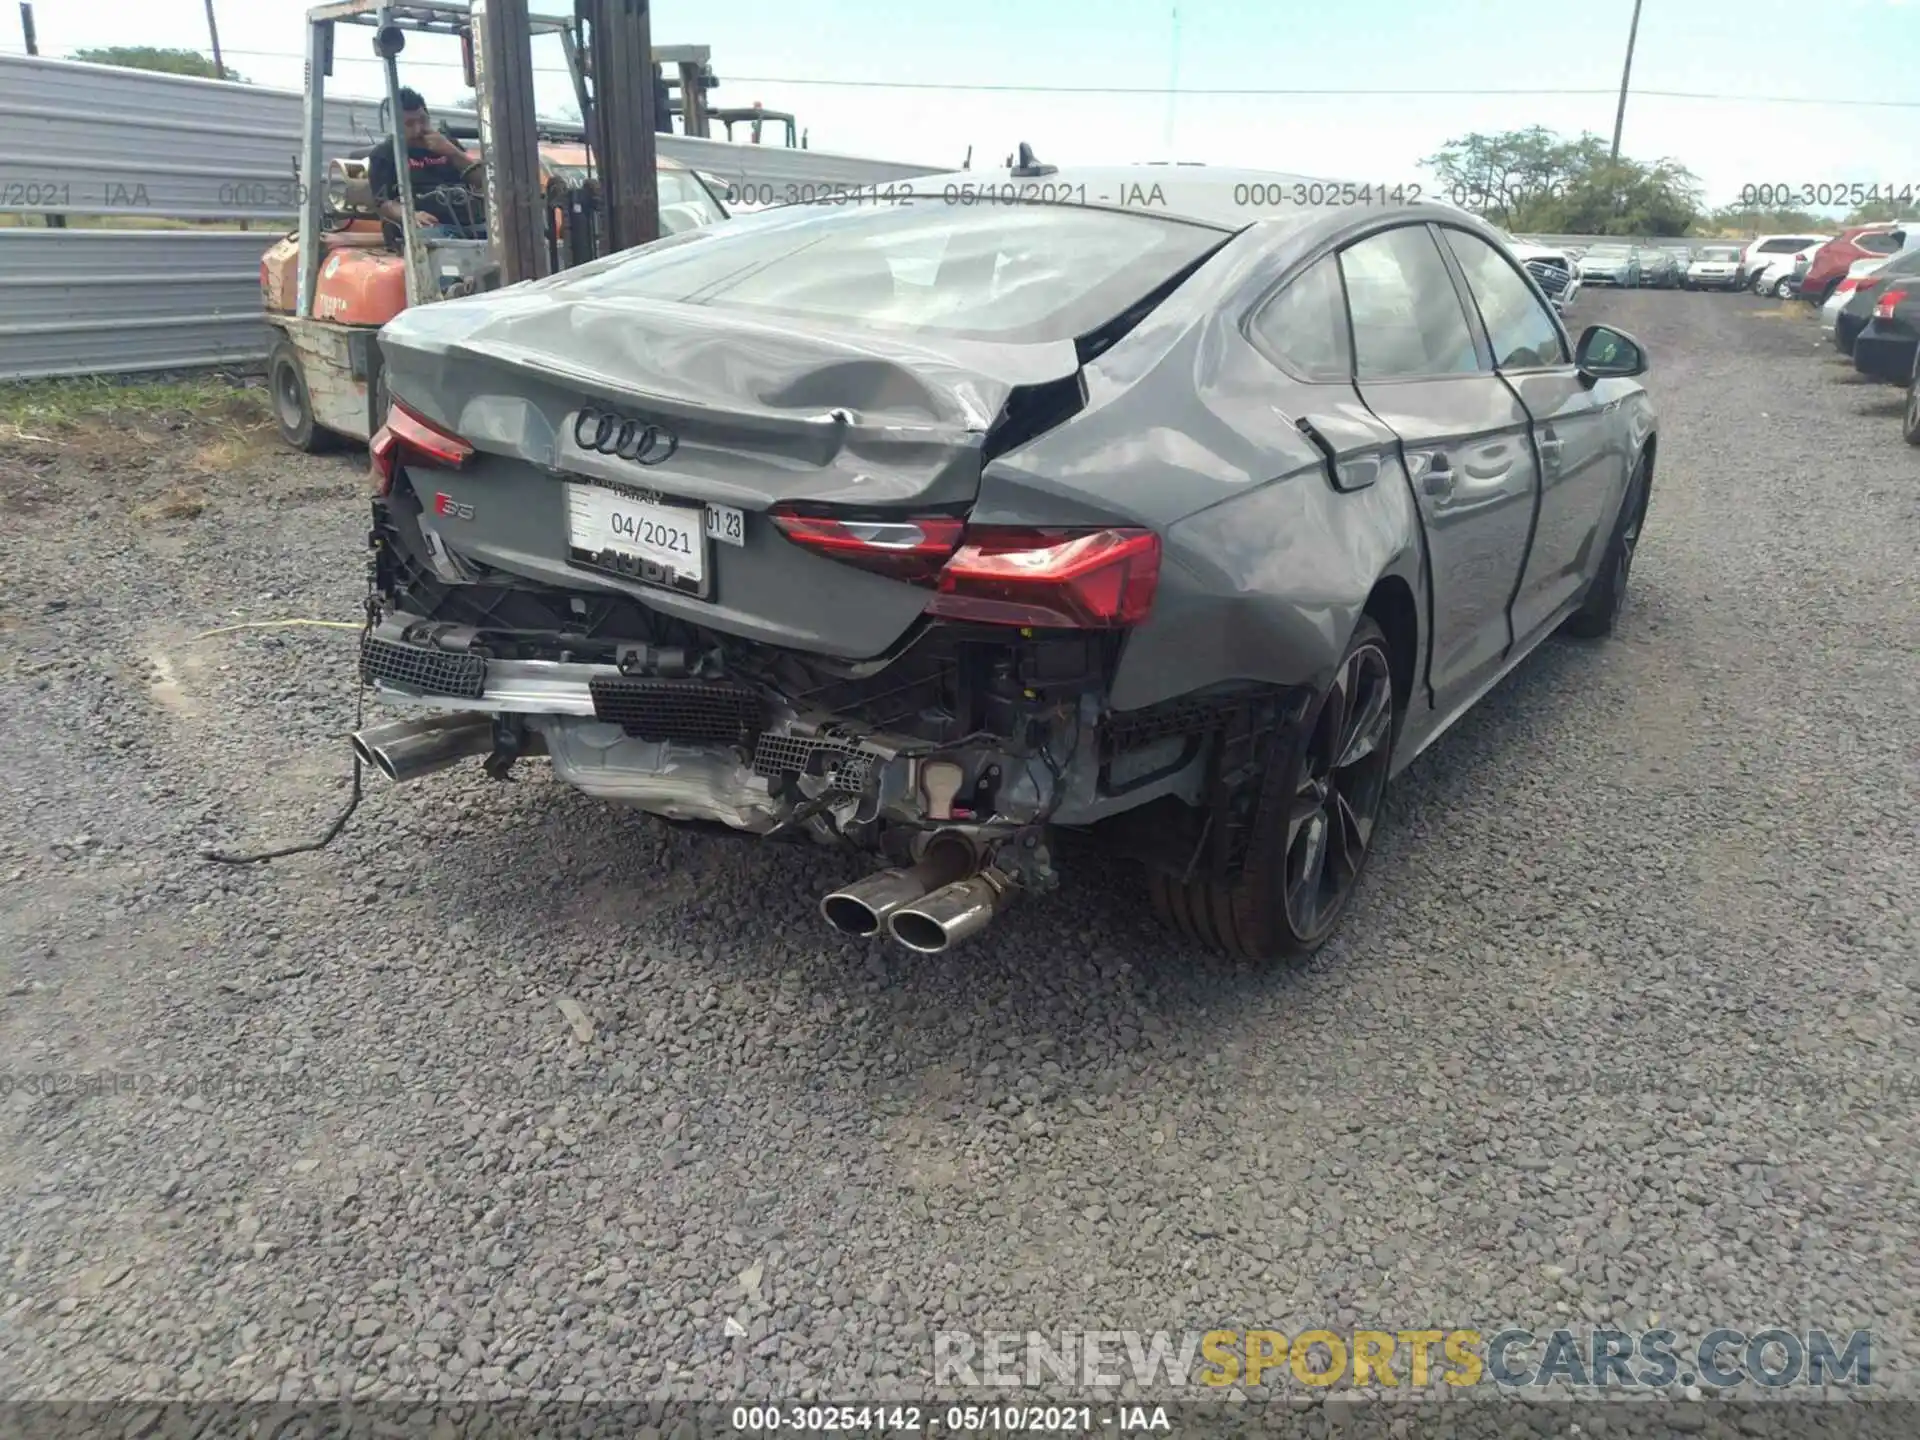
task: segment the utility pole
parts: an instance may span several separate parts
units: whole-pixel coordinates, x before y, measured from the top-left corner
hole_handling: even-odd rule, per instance
[[[1611,162],[1617,162],[1620,150],[1625,107],[1627,99],[1631,69],[1641,9],[1641,0],[1634,0],[1634,4],[1629,39],[1623,71],[1610,156]]]
[[[1172,161],[1178,159],[1173,152],[1179,80],[1180,38],[1178,8],[1173,7],[1170,18],[1170,74],[1165,122],[1164,144],[1167,160]]]
[[[224,67],[218,33],[213,0],[205,0],[205,7],[216,73],[219,79],[224,80],[228,77]]]
[[[30,56],[38,56],[37,40],[32,5],[28,0],[21,0],[19,11],[26,53]]]

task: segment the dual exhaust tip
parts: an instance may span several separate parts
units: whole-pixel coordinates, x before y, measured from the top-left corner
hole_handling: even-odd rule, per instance
[[[980,868],[971,845],[955,836],[938,836],[918,863],[909,868],[885,870],[822,898],[821,914],[840,932],[865,939],[884,932],[904,947],[919,954],[938,954],[984,931],[1005,905],[1012,884],[998,870]]]
[[[397,720],[357,731],[351,741],[355,756],[396,784],[441,771],[469,757],[489,754],[494,748],[494,723],[488,715],[469,712],[453,712],[424,718]]]
[[[820,908],[825,919],[844,934],[865,938],[885,933],[908,950],[927,955],[940,953],[984,931],[1005,905],[1013,883],[997,869],[983,868],[972,844],[951,833],[934,836],[922,858],[911,867],[884,870],[824,897]],[[483,714],[454,712],[417,719],[402,719],[363,729],[351,736],[357,758],[396,784],[445,770],[467,758],[489,754],[494,747],[493,719]]]

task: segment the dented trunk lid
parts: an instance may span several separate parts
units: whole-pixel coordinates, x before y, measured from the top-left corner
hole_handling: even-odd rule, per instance
[[[1022,391],[1075,377],[1079,362],[1072,340],[1017,343],[925,334],[904,335],[655,299],[596,293],[567,277],[407,310],[380,335],[390,394],[474,444],[475,462],[458,473],[424,469],[411,476],[424,525],[452,555],[542,584],[624,592],[663,612],[745,638],[855,659],[882,654],[912,626],[926,604],[927,590],[839,563],[789,542],[766,516],[778,504],[870,515],[964,514],[977,495],[986,437]],[[683,520],[688,506],[706,515],[697,587],[676,569],[669,584],[585,562],[574,542],[585,526],[648,525],[650,515]],[[670,525],[652,533],[672,546],[687,538]]]

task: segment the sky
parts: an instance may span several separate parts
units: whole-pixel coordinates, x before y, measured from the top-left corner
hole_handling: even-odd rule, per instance
[[[999,163],[1024,139],[1041,159],[1066,165],[1178,160],[1394,183],[1432,181],[1420,163],[1454,137],[1540,125],[1570,137],[1586,130],[1610,137],[1634,0],[1265,0],[967,0],[964,4],[879,0],[737,0],[725,5],[653,0],[654,43],[708,44],[720,83],[712,103],[794,111],[815,148],[950,168]],[[1636,160],[1677,159],[1701,178],[1709,204],[1734,203],[1746,185],[1873,184],[1920,187],[1920,0],[1644,0],[1621,148]],[[204,0],[33,0],[41,54],[56,57],[96,44],[208,47]],[[296,0],[213,0],[226,62],[258,84],[298,89],[304,5]],[[402,60],[402,78],[438,104],[466,103],[454,40],[415,36]],[[378,95],[376,65],[348,58],[370,32],[350,30],[337,58],[334,94]],[[542,113],[555,113],[571,99],[555,39],[536,47]],[[0,8],[0,51],[23,49],[12,3]],[[1223,90],[1370,91],[1365,94],[1206,94]],[[1902,101],[1897,107],[1806,101]],[[1679,98],[1660,91],[1752,98]]]

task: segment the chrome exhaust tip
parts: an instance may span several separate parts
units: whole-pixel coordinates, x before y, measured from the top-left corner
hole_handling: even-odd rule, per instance
[[[886,869],[824,897],[820,903],[821,914],[835,929],[854,937],[870,937],[881,933],[894,912],[967,875],[976,863],[972,846],[956,835],[934,836],[921,860],[911,867]]]
[[[984,931],[1010,898],[1013,887],[1011,879],[998,870],[988,869],[935,890],[920,900],[895,910],[886,921],[892,938],[906,948],[920,954],[938,954]]]
[[[454,712],[421,719],[401,719],[360,730],[351,737],[355,756],[397,784],[443,770],[468,757],[490,753],[495,742],[492,717],[472,712]]]

